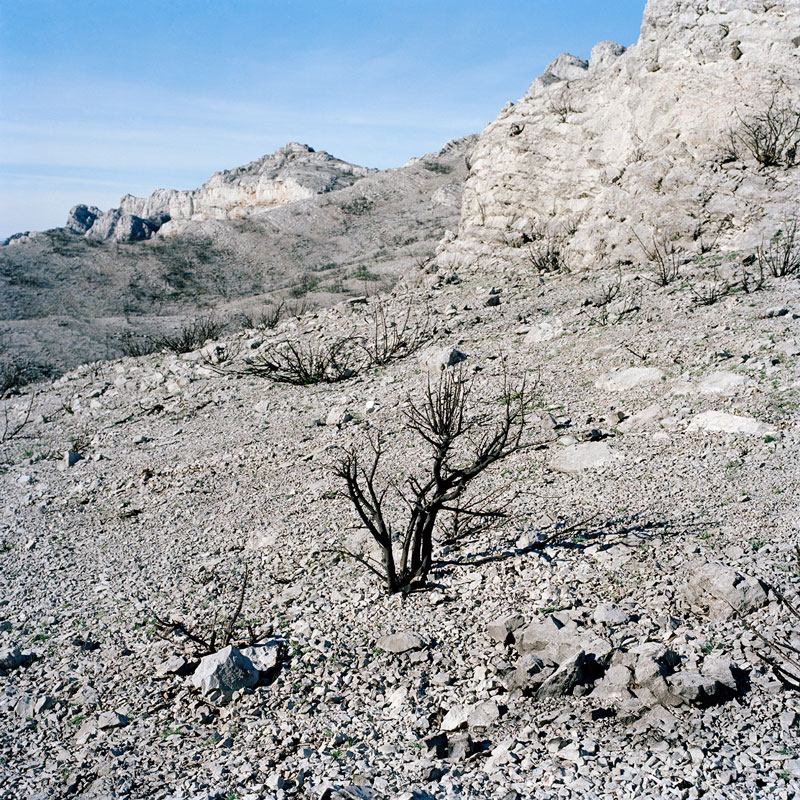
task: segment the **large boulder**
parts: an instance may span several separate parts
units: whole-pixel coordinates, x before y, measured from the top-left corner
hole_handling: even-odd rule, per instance
[[[600,663],[605,662],[612,651],[611,644],[584,626],[580,626],[573,620],[564,622],[554,615],[549,615],[533,622],[522,630],[515,633],[517,650],[521,655],[532,654],[540,658],[546,663],[559,664],[579,651],[584,651],[587,655],[591,654]]]
[[[229,646],[202,659],[191,680],[206,699],[212,702],[222,704],[229,703],[234,692],[257,685],[260,677],[259,671],[250,660],[235,647]]]
[[[570,693],[580,683],[584,682],[584,668],[587,660],[585,653],[581,650],[564,660],[555,671],[544,680],[536,693],[539,698],[564,696]]]
[[[736,615],[743,616],[764,606],[767,602],[767,594],[763,585],[755,578],[743,575],[734,569],[719,562],[707,562],[694,563],[687,571],[687,580],[682,590],[683,597],[695,613],[706,616],[715,621],[728,619]]]
[[[0,672],[5,672],[17,668],[25,663],[25,657],[17,646],[6,647],[0,648]]]

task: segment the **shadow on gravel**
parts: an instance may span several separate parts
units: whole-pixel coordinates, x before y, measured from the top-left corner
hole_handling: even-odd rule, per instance
[[[446,573],[448,567],[471,567],[494,563],[535,553],[549,562],[553,560],[554,551],[562,550],[584,551],[591,547],[600,552],[621,544],[632,547],[642,544],[656,537],[663,537],[698,531],[711,526],[708,522],[680,522],[644,520],[638,513],[626,516],[599,521],[597,515],[575,523],[558,522],[553,528],[542,528],[526,535],[529,539],[536,538],[531,543],[521,547],[509,545],[507,541],[496,546],[458,558],[438,560],[434,565],[440,576]]]

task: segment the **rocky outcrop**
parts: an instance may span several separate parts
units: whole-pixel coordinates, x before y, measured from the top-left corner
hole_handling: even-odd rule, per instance
[[[90,213],[84,218],[92,221],[83,234],[89,239],[104,241],[141,241],[149,238],[170,218],[166,214],[157,214],[150,218],[144,218],[115,209],[95,215],[93,220]],[[84,210],[91,211],[84,206],[77,206],[73,211],[79,214]],[[68,229],[78,233],[74,228],[70,229],[68,220]],[[73,213],[69,216],[72,220]]]
[[[96,240],[137,241],[147,239],[169,222],[163,233],[180,233],[185,222],[238,219],[349,186],[376,171],[339,160],[325,152],[317,152],[304,144],[290,143],[275,152],[238,168],[215,173],[202,187],[192,190],[159,189],[148,197],[123,196],[119,208],[104,212],[93,206],[77,205],[70,212],[64,230]]]
[[[126,194],[121,200],[120,211],[148,219],[158,214],[167,214],[175,224],[183,220],[197,221],[234,219],[350,186],[359,179],[376,171],[340,160],[323,151],[317,152],[309,146],[293,142],[262,158],[238,168],[215,173],[200,189],[185,191],[159,189],[146,199]]]
[[[796,38],[800,23],[800,4],[786,0],[765,4],[744,0],[649,0],[638,42],[627,50],[609,41],[596,45],[589,61],[563,54],[550,64],[517,104],[508,104],[480,136],[471,158],[471,171],[465,186],[459,237],[439,256],[443,265],[473,262],[478,257],[497,255],[525,260],[527,251],[555,241],[570,269],[641,262],[653,239],[673,242],[689,257],[716,245],[728,251],[754,247],[795,214],[800,197],[800,167],[761,167],[744,146],[732,153],[730,131],[774,107],[797,110],[800,93],[800,48]],[[787,152],[797,148],[788,141]]]
[[[65,227],[65,231],[81,235],[86,234],[103,214],[101,210],[94,206],[88,206],[80,204],[75,206],[70,210]]]

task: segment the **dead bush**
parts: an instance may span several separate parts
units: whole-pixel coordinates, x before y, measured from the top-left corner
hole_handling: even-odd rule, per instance
[[[431,337],[430,312],[426,309],[420,314],[415,313],[413,307],[409,304],[401,316],[395,319],[389,318],[385,304],[379,298],[372,309],[368,318],[369,333],[360,345],[370,366],[382,366],[417,352]]]
[[[652,271],[652,276],[645,276],[647,280],[661,287],[665,287],[677,280],[680,275],[681,258],[674,242],[668,239],[666,235],[655,232],[651,233],[651,241],[649,245],[634,231],[635,236]]]
[[[177,354],[182,354],[200,349],[207,341],[215,339],[222,334],[226,327],[225,323],[212,316],[202,316],[194,319],[182,325],[179,331],[174,334],[155,337],[154,341],[159,349],[165,349]]]
[[[27,358],[15,356],[12,348],[0,341],[0,399],[31,383],[52,377],[55,373],[54,368],[46,363],[33,361]]]
[[[2,407],[2,424],[0,427],[0,445],[4,445],[20,435],[30,421],[30,419],[36,395],[32,392],[28,402],[16,413],[10,410],[8,403],[4,403]],[[4,399],[4,395],[0,395],[0,400]]]
[[[286,340],[268,344],[257,357],[244,359],[246,366],[243,373],[264,377],[275,382],[304,386],[322,383],[333,383],[353,377],[357,374],[361,366],[356,346],[351,337],[344,337],[331,342],[311,343],[300,343]]]
[[[739,286],[745,294],[749,294],[753,292],[762,290],[766,285],[766,277],[763,261],[753,254],[741,260]],[[754,264],[758,265],[756,271],[752,272],[747,268]]]
[[[711,306],[730,294],[737,289],[735,285],[726,280],[721,277],[717,266],[715,264],[710,279],[695,283],[690,283],[690,288],[695,306]]]
[[[798,229],[798,219],[794,218],[786,221],[784,228],[780,230],[767,242],[762,242],[756,254],[759,265],[762,270],[767,271],[775,278],[800,274],[800,233]]]
[[[237,646],[254,646],[265,634],[255,630],[254,621],[242,618],[250,576],[249,567],[245,564],[242,571],[234,570],[227,580],[215,571],[209,574],[207,581],[202,581],[212,599],[213,611],[208,611],[208,619],[197,621],[174,617],[170,614],[160,615],[147,606],[146,613],[154,627],[155,637],[172,642],[184,640],[190,643],[195,657],[201,658],[233,644]],[[222,610],[226,603],[226,595],[233,595],[227,600],[233,604],[227,613]],[[238,581],[238,587],[232,582]]]
[[[569,273],[567,237],[565,233],[553,231],[546,226],[535,226],[528,236],[529,242],[526,248],[526,259],[532,268],[538,273]]]
[[[798,147],[800,143],[800,110],[796,102],[783,95],[780,89],[776,88],[767,103],[760,111],[744,116],[737,111],[738,122],[729,129],[726,150],[726,157],[731,160],[742,160],[748,153],[762,167],[779,167],[790,168],[796,164]]]
[[[435,384],[430,382],[420,402],[410,399],[404,413],[406,427],[428,448],[430,459],[422,474],[411,474],[403,483],[379,472],[386,445],[380,434],[368,438],[366,455],[356,446],[346,450],[331,471],[345,483],[346,495],[360,520],[380,549],[381,561],[354,556],[383,580],[389,593],[407,591],[423,586],[433,565],[434,536],[438,526],[446,539],[464,533],[466,524],[481,526],[484,533],[504,512],[493,505],[491,493],[482,500],[472,491],[475,480],[491,466],[524,448],[523,437],[527,422],[526,409],[529,398],[525,384],[513,389],[505,379],[501,393],[502,412],[498,415],[473,411],[470,406],[472,383],[460,370],[443,370]],[[406,513],[397,513],[398,504]]]
[[[562,88],[560,92],[552,95],[549,102],[550,111],[560,120],[558,121],[562,123],[566,122],[569,116],[574,113],[580,113],[573,105],[568,89]]]
[[[158,342],[150,336],[137,334],[127,331],[121,334],[115,345],[121,353],[123,357],[140,357],[151,354],[158,351],[161,347]]]
[[[237,321],[244,329],[259,330],[263,331],[274,329],[281,320],[286,309],[285,301],[281,300],[278,304],[271,303],[257,311],[240,311],[237,315]]]
[[[795,628],[788,636],[770,638],[749,624],[746,620],[742,620],[745,627],[767,646],[770,652],[757,652],[763,662],[769,666],[777,679],[784,687],[793,691],[800,691],[800,649],[796,635],[797,629],[797,623],[800,619],[800,609],[786,597],[784,593],[772,585],[766,584],[778,600],[781,606],[788,612],[790,622],[785,626],[790,628],[793,620]],[[795,545],[794,556],[796,561],[795,572],[800,575],[800,546]]]

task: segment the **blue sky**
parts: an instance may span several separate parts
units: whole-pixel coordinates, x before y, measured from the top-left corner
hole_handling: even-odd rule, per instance
[[[594,43],[607,38],[630,46],[637,38],[645,0],[546,2],[535,0],[402,0],[277,1],[143,0],[132,4],[115,0],[0,0],[0,236],[64,224],[68,209],[79,201],[111,208],[124,193],[147,194],[159,187],[194,188],[213,172],[246,163],[293,140],[359,164],[382,168],[401,165],[408,159],[436,149],[452,138],[477,131],[494,118],[506,100],[517,100],[550,60],[563,51],[586,57]]]

